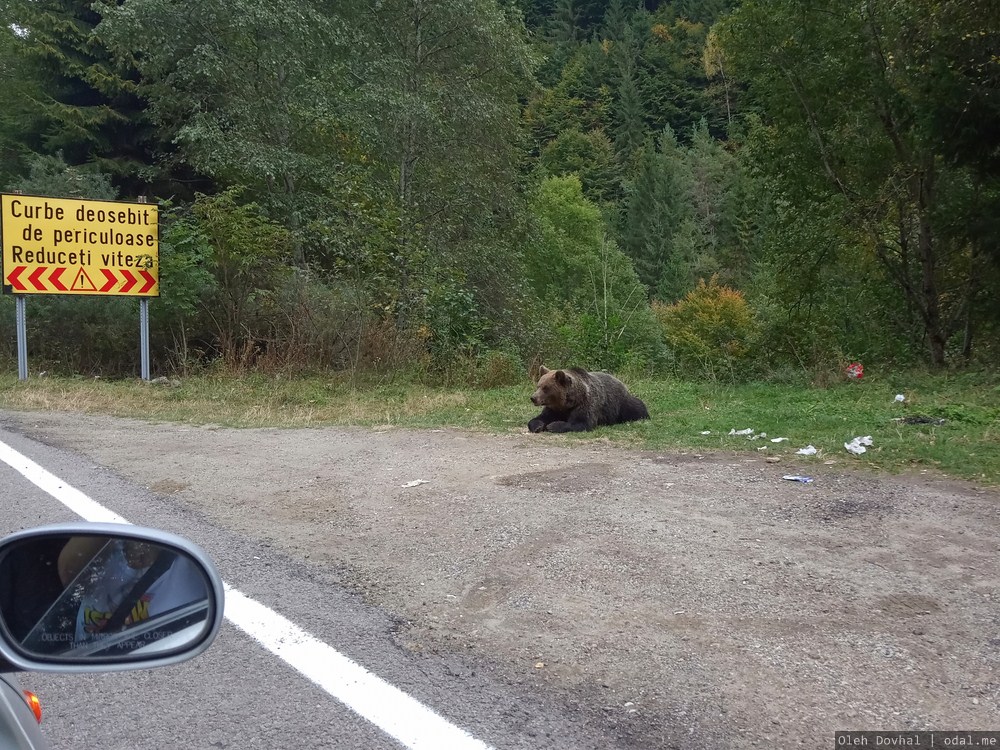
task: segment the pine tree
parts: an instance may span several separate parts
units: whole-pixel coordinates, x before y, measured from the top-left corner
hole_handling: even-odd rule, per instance
[[[640,279],[653,297],[669,301],[679,298],[690,286],[690,259],[684,249],[687,243],[679,242],[679,236],[690,223],[688,200],[688,182],[686,172],[674,133],[666,127],[655,147],[652,139],[648,139],[643,148],[636,177],[630,187],[622,232],[622,247],[632,259]]]
[[[93,165],[100,171],[111,175],[124,196],[157,192],[164,175],[157,162],[165,145],[146,113],[146,105],[136,92],[138,76],[135,70],[117,62],[113,53],[102,42],[96,30],[100,18],[88,0],[35,0],[19,4],[15,22],[22,34],[18,52],[23,58],[23,72],[35,81],[41,93],[25,102],[29,115],[36,123],[34,134],[25,134],[26,146],[36,152],[50,155],[61,154],[69,165]]]
[[[620,42],[625,38],[626,30],[629,24],[629,19],[628,14],[625,8],[625,0],[612,0],[604,17],[601,29],[601,36],[605,39],[614,42]]]
[[[627,73],[622,76],[618,89],[614,110],[614,133],[616,149],[619,156],[623,163],[627,161],[642,148],[646,135],[646,129],[643,103],[633,75]]]
[[[27,171],[27,161],[32,152],[31,143],[37,141],[35,135],[39,129],[35,116],[28,105],[40,95],[40,90],[33,79],[25,73],[25,62],[21,53],[26,41],[15,29],[12,8],[0,4],[0,89],[3,93],[4,104],[0,109],[0,187],[5,189]]]
[[[580,24],[579,12],[574,0],[557,0],[553,13],[549,20],[548,31],[548,39],[557,44],[574,44],[579,40]]]

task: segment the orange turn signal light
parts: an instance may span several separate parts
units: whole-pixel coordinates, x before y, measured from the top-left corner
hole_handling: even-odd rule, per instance
[[[36,694],[28,690],[23,690],[26,702],[33,712],[37,722],[40,724],[42,719],[42,711],[40,701]]]

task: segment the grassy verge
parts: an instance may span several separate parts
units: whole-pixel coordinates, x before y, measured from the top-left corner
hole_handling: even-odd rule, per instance
[[[890,377],[868,376],[861,382],[847,382],[823,389],[804,385],[762,383],[735,385],[656,380],[630,382],[630,387],[648,403],[653,420],[569,437],[578,440],[598,438],[643,448],[746,452],[820,463],[835,459],[839,465],[865,465],[893,472],[921,466],[992,485],[1000,482],[1000,377],[988,374],[934,375],[916,374]],[[0,408],[18,410],[64,410],[187,423],[211,423],[239,427],[285,427],[335,425],[430,427],[453,426],[499,432],[520,431],[537,410],[528,401],[532,385],[486,390],[439,389],[410,384],[374,384],[362,388],[325,378],[294,379],[253,377],[239,380],[207,377],[191,378],[176,386],[127,381],[110,382],[81,378],[37,378],[21,383],[11,373],[0,374]],[[870,436],[874,443],[863,456],[853,456],[843,446],[855,436]],[[896,420],[906,417],[927,417],[945,420],[943,424],[907,424]],[[820,452],[810,459],[795,455],[796,449],[813,444]],[[729,432],[749,428],[768,437],[752,440]],[[898,392],[907,398],[902,404],[893,399]],[[769,442],[776,437],[789,438],[784,443]]]

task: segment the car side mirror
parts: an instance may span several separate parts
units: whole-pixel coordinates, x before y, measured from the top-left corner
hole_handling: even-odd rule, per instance
[[[115,524],[72,524],[20,532],[0,542],[0,650],[8,662],[19,668],[43,671],[90,671],[146,667],[182,661],[203,651],[216,635],[221,622],[223,603],[222,581],[204,553],[185,539],[159,531]]]

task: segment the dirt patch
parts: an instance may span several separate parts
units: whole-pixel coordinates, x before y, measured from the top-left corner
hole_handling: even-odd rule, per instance
[[[536,490],[550,492],[561,492],[575,494],[592,494],[601,491],[614,470],[609,464],[602,463],[576,465],[570,468],[559,468],[542,471],[496,477],[495,480],[498,485],[524,490]]]
[[[170,479],[165,479],[156,482],[150,485],[150,489],[157,494],[166,495],[170,495],[190,488],[190,483],[186,482],[182,482]]]
[[[997,729],[1000,723],[1000,498],[995,491],[931,477],[878,477],[803,461],[772,465],[754,457],[640,452],[546,434],[489,435],[447,430],[228,430],[65,415],[4,413],[3,421],[30,435],[80,452],[227,526],[268,542],[303,560],[338,571],[345,583],[399,618],[396,638],[403,649],[481,661],[513,682],[538,683],[573,706],[584,707],[640,747],[828,747],[836,729]],[[808,473],[813,484],[782,481],[790,473]]]

